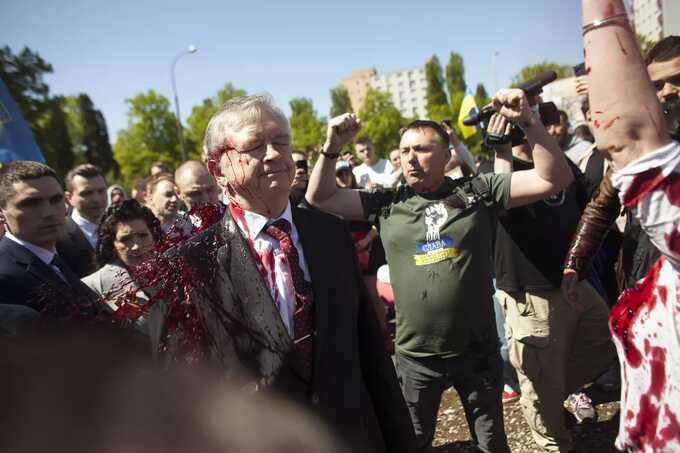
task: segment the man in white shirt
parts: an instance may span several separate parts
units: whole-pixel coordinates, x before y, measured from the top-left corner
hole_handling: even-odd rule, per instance
[[[394,187],[399,178],[394,178],[392,165],[388,160],[380,158],[376,155],[373,145],[369,139],[359,139],[355,145],[356,156],[362,161],[362,164],[354,168],[353,171],[357,185],[361,188],[367,188],[367,189],[379,187],[389,188]]]
[[[99,220],[107,206],[107,185],[101,170],[96,166],[89,164],[84,164],[71,169],[67,174],[64,181],[66,189],[65,196],[67,202],[72,208],[71,215],[66,220],[64,237],[58,241],[57,246],[60,255],[73,271],[81,278],[95,272],[98,268],[94,258],[97,239],[97,227]]]
[[[56,252],[56,241],[64,232],[65,214],[64,193],[53,170],[45,165],[27,161],[15,161],[0,169],[0,211],[6,222],[7,232],[0,240],[0,304],[24,306],[36,311],[46,318],[69,319],[88,319],[94,317],[97,311],[88,290]]]

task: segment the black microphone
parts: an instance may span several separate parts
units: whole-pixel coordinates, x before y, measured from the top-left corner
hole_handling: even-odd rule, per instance
[[[541,72],[531,79],[521,84],[520,84],[518,88],[522,89],[527,97],[536,96],[542,92],[543,87],[557,79],[557,75],[555,71],[548,71],[544,72]]]

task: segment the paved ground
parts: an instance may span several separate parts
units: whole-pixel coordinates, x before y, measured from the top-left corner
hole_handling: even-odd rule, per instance
[[[615,396],[592,390],[590,396],[597,405],[598,419],[597,423],[585,425],[575,425],[571,430],[576,442],[576,451],[586,453],[607,453],[617,451],[612,447],[618,427],[618,401],[611,401]],[[460,453],[475,452],[474,448],[460,402],[455,391],[449,390],[444,395],[438,418],[438,424],[434,444],[436,453]],[[537,449],[523,416],[518,402],[513,402],[504,406],[506,433],[508,437],[509,445],[513,453],[535,453]]]

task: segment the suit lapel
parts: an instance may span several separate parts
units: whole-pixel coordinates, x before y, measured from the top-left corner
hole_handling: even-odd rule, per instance
[[[68,229],[68,233],[71,238],[74,244],[79,248],[90,251],[93,251],[93,248],[88,240],[85,235],[75,221],[69,216],[67,220]]]
[[[326,315],[326,305],[323,301],[329,300],[328,294],[330,289],[328,282],[332,281],[333,277],[326,274],[327,266],[323,263],[324,259],[332,259],[332,257],[324,256],[322,244],[322,239],[317,233],[308,212],[304,209],[292,207],[293,218],[303,250],[310,274],[314,293],[314,329],[316,334],[315,343],[315,363],[318,363],[323,354],[321,348],[327,338],[323,337],[329,330],[325,324],[331,320]]]
[[[23,246],[5,238],[5,239],[9,244],[9,248],[16,262],[21,265],[25,266],[26,270],[44,283],[51,285],[64,286],[65,282],[61,279],[51,267],[45,263]]]

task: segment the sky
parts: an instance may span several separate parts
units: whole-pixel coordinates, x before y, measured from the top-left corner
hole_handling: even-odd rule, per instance
[[[127,99],[152,88],[172,100],[170,69],[172,59],[192,43],[199,51],[181,58],[175,66],[182,121],[186,120],[193,106],[214,95],[227,81],[249,93],[267,91],[284,111],[290,114],[289,99],[300,96],[311,98],[319,115],[327,117],[330,107],[329,90],[356,69],[375,67],[380,73],[421,66],[435,53],[444,67],[451,50],[464,56],[466,83],[473,88],[482,82],[489,92],[504,87],[523,66],[548,61],[574,65],[582,62],[582,43],[580,31],[580,0],[471,0],[373,1],[273,0],[211,1],[143,0],[93,1],[0,0],[0,45],[9,45],[16,54],[26,45],[53,65],[54,73],[45,77],[52,94],[70,95],[86,92],[105,116],[113,143],[119,130],[127,126]],[[497,52],[495,75],[492,66],[492,53]]]

